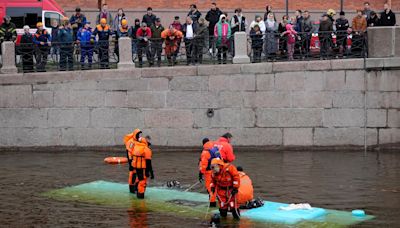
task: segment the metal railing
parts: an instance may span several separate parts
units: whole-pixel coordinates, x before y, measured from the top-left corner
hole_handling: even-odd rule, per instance
[[[345,31],[341,32],[332,32],[304,33],[297,33],[297,35],[290,37],[277,32],[258,35],[248,35],[248,53],[252,62],[273,61],[309,60],[322,60],[329,59],[352,58],[363,58],[367,57],[367,33],[356,33],[354,32],[349,34]]]
[[[105,69],[116,68],[118,61],[118,53],[116,48],[117,46],[115,41],[98,41],[93,44],[89,42],[85,43],[79,43],[75,42],[71,43],[66,43],[54,42],[50,45],[39,45],[22,43],[15,45],[16,53],[16,65],[19,71],[24,73],[31,72],[60,71],[85,70],[92,69]]]

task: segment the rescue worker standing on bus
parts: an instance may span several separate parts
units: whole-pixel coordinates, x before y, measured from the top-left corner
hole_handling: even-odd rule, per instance
[[[224,161],[224,162],[228,162],[230,163],[234,161],[235,160],[235,156],[234,154],[232,145],[230,143],[233,136],[228,132],[221,136],[214,144],[214,146],[218,147],[219,150]]]
[[[204,179],[206,189],[209,195],[210,208],[211,207],[216,207],[216,194],[211,191],[212,173],[211,167],[211,163],[212,159],[217,158],[221,158],[220,154],[217,147],[214,147],[214,142],[208,140],[210,139],[206,138],[204,139],[203,140],[203,150],[201,154],[199,165],[199,180],[201,183]]]
[[[244,205],[245,205],[253,200],[253,187],[252,182],[249,176],[244,172],[242,167],[238,165],[237,169],[240,179],[240,186],[238,190],[239,191],[237,197],[237,202],[239,206]]]
[[[46,29],[43,28],[43,22],[39,22],[36,24],[37,30],[33,38],[33,42],[37,45],[36,58],[36,68],[37,72],[45,72],[45,67],[47,63],[48,54],[50,49],[51,43],[51,36]]]
[[[129,188],[131,193],[136,193],[138,198],[143,199],[145,192],[147,184],[147,176],[154,180],[154,174],[153,172],[151,158],[152,160],[152,152],[149,147],[149,143],[147,139],[141,136],[142,133],[139,129],[135,129],[133,133],[129,134],[124,137],[124,141],[126,146],[130,173],[129,176]]]
[[[211,191],[216,193],[219,205],[219,209],[221,217],[226,217],[228,212],[231,212],[235,219],[240,219],[239,206],[237,202],[237,198],[238,190],[240,186],[240,177],[238,172],[235,166],[229,163],[224,163],[220,158],[215,158],[211,161],[212,177],[212,181],[210,185]]]
[[[104,17],[100,19],[100,24],[96,26],[96,27],[92,34],[91,39],[91,43],[95,44],[94,43],[96,39],[96,36],[98,36],[99,59],[100,63],[100,68],[103,69],[108,69],[109,67],[109,39],[112,34],[110,27],[107,23],[107,21]]]

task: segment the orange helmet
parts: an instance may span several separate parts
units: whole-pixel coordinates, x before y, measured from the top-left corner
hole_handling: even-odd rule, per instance
[[[219,158],[214,158],[213,160],[212,158],[211,165],[219,164],[217,165],[224,165],[224,162]]]
[[[126,26],[128,23],[129,22],[125,19],[124,18],[121,22],[122,27],[123,26]]]
[[[101,24],[106,24],[107,22],[108,21],[104,18],[101,18],[100,23]]]
[[[38,22],[36,25],[37,29],[38,27],[42,27],[43,25],[43,23],[42,22]]]

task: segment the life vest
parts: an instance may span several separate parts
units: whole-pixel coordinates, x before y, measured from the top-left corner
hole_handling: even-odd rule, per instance
[[[146,167],[146,149],[147,145],[146,144],[141,142],[137,142],[134,147],[132,155],[132,167],[138,169],[145,169]]]
[[[218,147],[215,146],[210,149],[208,149],[210,156],[210,158],[208,160],[208,165],[206,170],[211,170],[211,163],[212,159],[217,158],[218,158],[222,159],[221,155],[219,151]]]
[[[252,182],[248,175],[247,175],[243,172],[238,172],[240,177],[240,186],[238,190],[238,204],[244,204],[247,202],[252,200],[253,198],[253,187]]]

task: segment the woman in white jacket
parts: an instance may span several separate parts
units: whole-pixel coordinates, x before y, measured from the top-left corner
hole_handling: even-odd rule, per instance
[[[263,21],[261,16],[257,15],[255,16],[255,20],[251,22],[253,23],[250,24],[250,29],[254,28],[255,25],[258,25],[262,34],[265,34],[266,29],[264,21]]]

